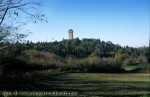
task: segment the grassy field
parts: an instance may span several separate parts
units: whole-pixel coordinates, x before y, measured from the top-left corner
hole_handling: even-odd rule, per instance
[[[134,96],[145,97],[149,97],[150,95],[150,75],[148,74],[137,73],[131,74],[117,74],[93,73],[65,73],[63,74],[59,74],[52,77],[47,77],[41,78],[37,84],[36,88],[41,90],[52,91],[72,91],[77,93],[77,96],[117,96],[117,97],[122,96]]]
[[[46,72],[41,74],[41,72],[38,74],[34,73],[30,73],[33,74],[28,76],[31,80],[27,80],[25,76],[24,80],[20,79],[20,77],[19,77],[10,83],[11,82],[9,79],[8,83],[2,84],[0,84],[0,87],[3,87],[3,90],[9,91],[9,89],[13,91],[17,90],[26,91],[40,91],[55,92],[59,92],[64,93],[62,92],[75,93],[72,95],[65,95],[67,96],[55,94],[50,96],[51,97],[55,96],[60,97],[71,97],[69,96],[76,97],[124,97],[128,97],[132,96],[137,97],[150,97],[150,76],[149,69],[146,67],[138,73],[134,73],[129,71],[134,71],[139,67],[135,66],[124,66],[124,68],[128,71],[124,73],[81,73],[61,72],[55,72],[51,73],[46,71]],[[18,95],[20,96],[6,96],[9,97],[49,97],[49,96],[48,95],[44,96],[22,96]]]
[[[126,65],[122,67],[124,69],[128,71],[138,68],[139,66],[132,65],[130,66],[128,65],[127,67]]]

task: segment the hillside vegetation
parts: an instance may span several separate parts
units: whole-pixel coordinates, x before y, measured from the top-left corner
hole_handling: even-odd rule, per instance
[[[127,47],[121,47],[121,46],[117,44],[113,44],[112,42],[108,41],[109,42],[102,41],[99,39],[85,39],[79,40],[77,37],[76,39],[70,40],[63,40],[59,42],[56,41],[52,42],[39,42],[35,43],[27,41],[28,42],[22,43],[8,43],[10,42],[1,43],[0,56],[0,60],[1,72],[4,71],[18,71],[16,70],[23,71],[41,70],[45,70],[54,69],[60,71],[70,71],[89,72],[122,72],[126,71],[121,67],[126,66],[134,65],[136,66],[139,64],[147,63],[149,60],[149,51],[148,47],[144,47],[136,48],[125,46]]]

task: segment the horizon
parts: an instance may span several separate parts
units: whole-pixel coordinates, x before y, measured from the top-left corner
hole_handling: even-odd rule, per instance
[[[149,16],[150,18],[149,11],[149,0],[95,0],[70,0],[72,1],[66,0],[42,0],[42,5],[40,10],[45,14],[48,19],[48,23],[42,23],[34,24],[30,23],[25,27],[30,30],[34,34],[30,34],[28,38],[25,39],[33,42],[44,41],[42,42],[60,41],[63,39],[68,39],[68,31],[69,29],[73,29],[74,33],[74,38],[80,38],[78,39],[89,38],[99,39],[102,41],[110,41],[114,44],[118,44],[122,46],[138,47],[149,46]]]

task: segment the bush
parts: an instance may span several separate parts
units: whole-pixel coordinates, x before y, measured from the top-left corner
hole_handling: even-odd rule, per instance
[[[21,54],[14,58],[12,58],[9,64],[7,64],[5,69],[8,70],[26,71],[41,70],[47,70],[52,69],[64,71],[72,71],[89,72],[121,72],[124,71],[120,68],[122,67],[121,63],[117,62],[114,58],[102,58],[94,56],[86,58],[80,59],[77,58],[73,56],[69,55],[64,58],[60,57],[57,55],[53,53],[39,51],[33,50],[26,50],[21,53]]]
[[[115,60],[111,58],[104,58],[94,57],[90,57],[92,58],[87,58],[88,64],[86,65],[84,65],[88,72],[120,72],[124,71],[121,69],[122,65],[121,64],[116,62],[117,61],[113,61]]]
[[[122,68],[121,70],[122,65],[119,63],[117,63],[114,59],[110,58],[106,58],[94,57],[90,57],[82,59],[78,59],[73,57],[67,57],[66,59],[66,63],[63,68],[63,70],[67,71],[76,70],[80,71],[81,72],[123,72]]]
[[[78,59],[76,57],[69,55],[67,56],[66,56],[64,60],[64,64],[62,68],[60,69],[63,71],[76,71],[80,69],[80,67],[78,63]]]
[[[133,64],[133,60],[129,58],[127,59],[125,59],[123,63],[125,64],[123,65],[132,65]]]
[[[6,67],[6,69],[11,70],[20,70],[24,71],[35,70],[40,70],[55,69],[59,69],[63,63],[62,64],[62,60],[61,62],[62,58],[52,53],[46,52],[40,52],[33,50],[27,50],[25,51],[24,51],[20,54],[22,55],[19,55],[11,60],[9,64]]]

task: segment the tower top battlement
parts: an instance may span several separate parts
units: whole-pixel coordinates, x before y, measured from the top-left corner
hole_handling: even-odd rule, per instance
[[[68,33],[73,33],[73,31],[74,30],[70,29],[69,28]]]

